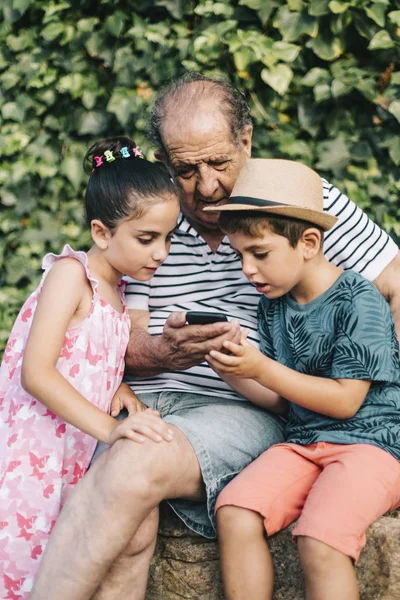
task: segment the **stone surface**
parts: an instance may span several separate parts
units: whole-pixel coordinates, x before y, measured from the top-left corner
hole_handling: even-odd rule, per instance
[[[162,506],[159,533],[156,552],[151,568],[146,600],[223,600],[223,590],[219,571],[218,548],[216,542],[204,539],[187,529],[166,504]],[[396,511],[382,518],[370,527],[367,536],[367,545],[362,554],[357,568],[357,572],[360,588],[360,600],[400,600],[400,512]],[[291,527],[271,538],[270,545],[276,571],[276,578],[274,600],[304,600],[304,583],[296,547],[291,538]]]

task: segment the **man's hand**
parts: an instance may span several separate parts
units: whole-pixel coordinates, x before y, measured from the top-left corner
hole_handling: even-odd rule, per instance
[[[253,379],[257,378],[262,368],[262,362],[266,358],[260,351],[247,341],[246,336],[246,332],[242,335],[239,345],[230,341],[225,341],[222,346],[231,353],[229,355],[218,351],[213,350],[205,357],[209,365],[217,372],[238,378]]]
[[[126,438],[138,443],[143,443],[147,438],[155,442],[170,441],[173,439],[173,431],[168,424],[161,419],[158,412],[150,408],[131,414],[125,419],[119,422],[111,433],[108,443],[111,445],[119,439]]]
[[[112,399],[111,404],[110,413],[112,417],[116,417],[120,412],[124,408],[126,408],[129,414],[133,414],[137,412],[146,410],[147,406],[142,403],[136,395],[126,383],[121,383],[115,394]]]
[[[205,360],[205,356],[213,350],[222,350],[225,342],[230,341],[234,343],[239,343],[241,335],[239,323],[236,319],[230,322],[221,322],[203,325],[186,325],[186,312],[173,312],[168,318],[164,326],[160,342],[165,351],[165,355],[170,358],[170,369],[177,370],[184,370],[199,364]]]

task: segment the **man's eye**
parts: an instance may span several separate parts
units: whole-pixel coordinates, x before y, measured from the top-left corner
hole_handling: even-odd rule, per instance
[[[217,170],[221,171],[224,170],[228,167],[229,161],[224,161],[222,162],[211,162],[209,163],[211,166]]]
[[[186,169],[182,170],[182,169],[177,172],[177,177],[181,177],[185,179],[188,179],[192,177],[195,171],[194,168],[189,168],[191,169]]]

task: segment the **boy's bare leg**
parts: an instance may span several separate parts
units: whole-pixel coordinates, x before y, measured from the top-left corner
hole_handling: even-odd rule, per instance
[[[223,506],[217,512],[217,522],[219,538],[221,566],[226,600],[272,600],[274,577],[272,560],[265,537],[265,532],[263,518],[260,514],[253,511],[232,506]]]
[[[133,598],[141,599],[145,597],[147,585],[149,567],[151,562],[155,547],[157,536],[159,517],[159,511],[156,507],[142,523],[133,539],[111,566],[100,586],[92,598],[92,600],[117,600]]]
[[[97,460],[79,484],[67,502],[58,519],[43,557],[41,566],[29,600],[89,600],[97,591],[109,569],[132,541],[141,524],[159,504],[162,499],[182,497],[199,501],[205,499],[200,469],[195,452],[186,437],[174,426],[174,440],[158,443],[147,440],[141,445],[128,440],[119,440]],[[143,598],[143,594],[133,591],[130,597],[134,600]],[[103,599],[116,597],[103,595]],[[140,552],[136,558],[141,561]],[[148,561],[146,561],[146,578]],[[136,574],[139,578],[145,575]]]
[[[306,583],[306,596],[307,600],[359,600],[358,586],[354,566],[351,558],[320,541],[306,536],[298,536],[298,546],[302,565],[305,573]]]

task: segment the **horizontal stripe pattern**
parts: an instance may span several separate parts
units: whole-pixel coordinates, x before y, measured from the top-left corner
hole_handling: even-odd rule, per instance
[[[240,321],[241,326],[250,329],[249,340],[258,345],[256,315],[259,295],[242,274],[241,263],[225,237],[215,254],[181,214],[171,244],[171,249],[166,261],[158,270],[150,282],[136,282],[129,280],[125,290],[128,309],[150,310],[149,334],[161,335],[165,320],[171,312],[192,310],[217,311]],[[345,269],[353,269],[360,272],[368,279],[375,279],[394,257],[398,249],[392,240],[343,194],[323,179],[325,210],[340,219],[334,228],[325,234],[324,252],[329,260]],[[221,380],[206,364],[206,363],[181,372],[168,371],[150,378],[136,378],[128,377],[127,382],[137,391],[176,390],[203,394],[205,390],[211,395],[237,399],[243,399]]]

